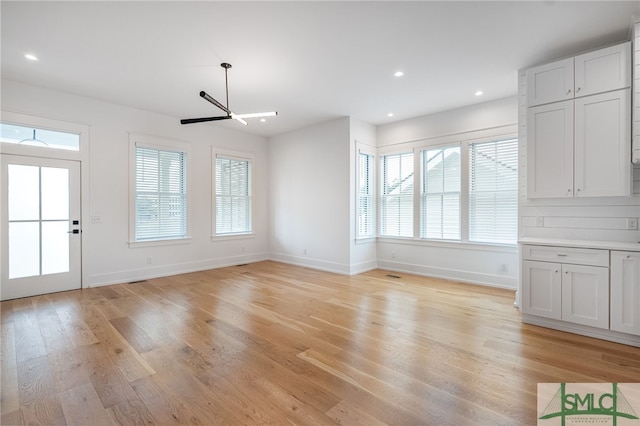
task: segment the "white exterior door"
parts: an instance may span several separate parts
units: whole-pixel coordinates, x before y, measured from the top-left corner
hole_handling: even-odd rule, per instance
[[[0,300],[5,300],[81,288],[80,162],[76,161],[30,157],[2,154],[0,181],[2,206],[0,212],[2,231],[1,243],[2,263],[0,290]]]

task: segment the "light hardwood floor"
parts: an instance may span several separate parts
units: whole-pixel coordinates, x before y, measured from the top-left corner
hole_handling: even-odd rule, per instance
[[[522,324],[512,292],[379,270],[349,277],[271,262],[263,262],[151,280],[2,302],[1,424],[164,424],[239,425],[243,424],[444,425],[535,425],[537,382],[640,382],[640,349]]]

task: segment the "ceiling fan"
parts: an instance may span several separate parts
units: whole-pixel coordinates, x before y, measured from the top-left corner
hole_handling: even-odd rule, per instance
[[[257,118],[261,117],[278,116],[277,112],[250,113],[246,114],[236,114],[230,111],[228,99],[228,82],[227,75],[228,69],[232,67],[230,63],[221,63],[221,67],[225,69],[226,104],[226,106],[212,97],[204,91],[200,91],[200,96],[222,110],[226,115],[219,116],[185,119],[180,120],[181,124],[188,124],[212,121],[217,121],[221,120],[234,119],[245,125],[249,124],[243,119],[248,118]]]

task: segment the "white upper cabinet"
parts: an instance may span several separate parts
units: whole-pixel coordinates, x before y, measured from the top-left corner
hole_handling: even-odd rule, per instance
[[[631,178],[632,172],[630,158],[630,122],[631,118],[630,103],[630,89],[625,89],[581,98],[575,100],[575,159],[574,168],[575,172],[574,197],[628,196],[631,194]]]
[[[573,58],[570,58],[535,67],[527,70],[527,101],[529,106],[541,105],[573,98]]]
[[[631,50],[630,42],[583,54],[575,57],[575,97],[586,96],[624,88],[631,86],[631,68],[629,65],[631,62]]]
[[[573,91],[574,85],[574,58],[562,60],[532,68],[527,71],[527,98],[528,106],[533,106],[570,99],[574,97]]]
[[[527,103],[529,107],[539,105],[626,88],[631,86],[631,43],[627,42],[570,58],[531,68],[527,70]]]
[[[572,100],[533,107],[528,109],[527,128],[528,140],[536,143],[527,143],[527,159],[530,169],[527,174],[527,189],[529,198],[550,198],[573,197],[574,131],[573,121],[574,111],[574,104]]]
[[[631,79],[630,42],[618,45],[530,69],[527,73],[527,100],[528,108],[526,128],[527,136],[527,198],[631,196]]]

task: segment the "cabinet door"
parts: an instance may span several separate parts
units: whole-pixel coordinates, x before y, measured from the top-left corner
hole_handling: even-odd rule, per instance
[[[630,42],[599,50],[583,54],[575,57],[575,97],[590,95],[625,88],[631,87],[631,47]]]
[[[609,268],[562,264],[562,320],[579,324],[608,329],[609,325]]]
[[[617,91],[581,98],[575,100],[575,180],[574,195],[579,197],[614,196],[631,196],[630,122],[630,88]]]
[[[561,319],[561,265],[556,263],[531,261],[526,260],[522,262],[522,312],[526,314],[530,314],[553,319]]]
[[[573,98],[574,76],[574,62],[573,58],[567,59],[531,68],[526,71],[527,83],[527,106],[534,106]]]
[[[569,197],[573,196],[573,112],[574,105],[573,101],[566,101],[529,108],[527,122],[527,198],[548,198]]]
[[[610,318],[611,322],[610,326],[611,330],[632,334],[640,335],[640,252],[627,252],[611,251],[611,289]]]

